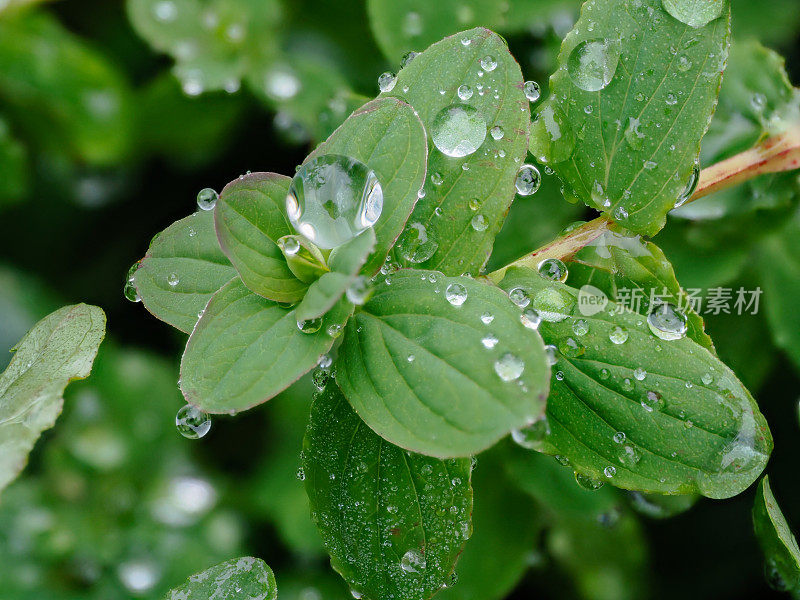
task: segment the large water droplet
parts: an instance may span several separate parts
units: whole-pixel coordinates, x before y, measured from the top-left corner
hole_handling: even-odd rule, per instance
[[[396,243],[397,250],[401,258],[408,263],[417,264],[429,260],[435,253],[438,248],[438,244],[433,236],[429,234],[427,229],[421,222],[415,222],[408,225]]]
[[[725,0],[662,0],[662,4],[664,8],[668,13],[681,22],[694,28],[702,27],[712,20],[719,17],[726,3]]]
[[[386,71],[379,76],[378,81],[378,85],[381,92],[389,92],[393,90],[395,86],[397,78],[395,74],[390,71]]]
[[[575,480],[581,487],[590,491],[594,491],[598,490],[603,487],[604,483],[603,481],[594,478],[588,475],[583,474],[576,471],[575,474]]]
[[[549,434],[550,430],[549,423],[545,416],[524,428],[512,430],[511,434],[513,441],[523,448],[534,450],[540,448],[542,443]]]
[[[477,109],[470,105],[457,104],[444,108],[435,117],[432,126],[432,137],[435,147],[444,154],[451,157],[463,157],[474,153],[484,142],[487,132],[486,122]]]
[[[628,340],[629,334],[627,330],[619,326],[615,326],[609,333],[609,338],[611,342],[617,345],[624,344]]]
[[[537,192],[541,183],[541,175],[539,171],[534,165],[528,164],[523,164],[518,170],[515,182],[516,193],[522,196],[529,196]]]
[[[420,553],[415,550],[409,550],[403,554],[400,564],[402,570],[409,573],[417,573],[426,568],[426,560]]]
[[[445,290],[445,297],[450,304],[454,306],[461,306],[467,300],[467,290],[462,284],[456,283],[450,283]]]
[[[524,364],[523,360],[511,353],[505,353],[495,361],[494,366],[495,371],[502,380],[508,382],[516,380],[519,378],[524,370]]]
[[[520,287],[516,287],[518,288],[514,288],[508,292],[509,297],[514,304],[521,308],[527,307],[530,303],[530,297],[526,291],[526,290]]]
[[[319,331],[322,325],[323,317],[318,317],[320,318],[297,321],[297,327],[302,333],[309,334],[315,333]]]
[[[576,86],[586,91],[598,91],[606,87],[612,80],[620,58],[620,53],[616,44],[608,40],[597,39],[585,41],[577,45],[569,55],[567,67],[571,79]]]
[[[699,165],[699,161],[695,161],[690,177],[684,189],[676,200],[674,208],[679,208],[691,198],[695,191],[699,182],[700,169]]]
[[[539,84],[535,81],[526,81],[523,86],[523,90],[525,95],[529,102],[533,103],[537,101],[540,97],[541,93]]]
[[[576,302],[574,297],[568,292],[559,288],[549,287],[541,290],[535,295],[532,305],[537,311],[543,320],[550,322],[561,322],[568,318],[572,313]]]
[[[364,164],[354,159],[345,156],[330,154],[313,159],[301,167],[293,179],[286,200],[286,213],[297,231],[317,246],[324,249],[330,249],[345,243],[376,223],[383,209],[383,191],[375,173]]]
[[[207,434],[211,427],[211,421],[208,415],[193,405],[187,404],[178,410],[175,421],[176,427],[181,435],[189,439],[198,439],[203,437]]]
[[[204,188],[197,194],[197,204],[200,209],[206,211],[214,209],[219,196],[216,191],[210,188]]]
[[[565,282],[568,276],[568,271],[566,265],[560,259],[554,258],[549,258],[540,262],[538,266],[538,272],[540,276],[548,280],[553,281]]]
[[[488,55],[483,57],[480,61],[481,68],[486,71],[489,72],[493,71],[497,66],[497,62],[493,56]]]
[[[648,325],[652,333],[661,339],[666,340],[676,340],[685,337],[688,327],[688,321],[687,316],[674,305],[667,302],[663,302],[654,306],[647,318]]]
[[[562,162],[570,158],[575,147],[575,136],[569,124],[564,118],[562,112],[549,100],[542,104],[531,127],[531,152],[539,162],[546,164]]]
[[[138,261],[132,265],[127,273],[123,291],[125,298],[132,302],[140,302],[142,299],[137,290],[134,282],[136,273],[141,265],[141,261]]]
[[[457,94],[460,100],[465,102],[469,100],[473,95],[473,90],[469,85],[463,84],[457,90]]]

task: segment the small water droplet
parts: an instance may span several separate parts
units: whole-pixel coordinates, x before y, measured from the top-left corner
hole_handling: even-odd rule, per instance
[[[619,326],[615,326],[609,333],[609,338],[611,342],[617,345],[624,344],[628,340],[629,334],[627,330]]]
[[[531,308],[526,308],[519,317],[523,325],[528,329],[537,330],[542,320],[541,316],[539,314],[535,309]]]
[[[544,417],[537,420],[533,423],[521,429],[515,429],[511,431],[511,436],[513,441],[520,446],[524,448],[534,450],[540,448],[542,443],[550,433],[550,427],[547,419]]]
[[[403,554],[400,564],[402,570],[409,573],[417,573],[426,568],[426,562],[423,556],[418,552],[414,550],[409,550]]]
[[[552,281],[565,282],[568,276],[568,270],[565,264],[560,259],[554,258],[549,258],[540,262],[538,266],[538,274],[545,279]]]
[[[494,315],[488,311],[483,313],[482,314],[480,318],[482,323],[486,325],[490,324],[492,323],[494,319]]]
[[[637,367],[633,372],[634,378],[640,381],[644,380],[646,378],[647,372],[641,367]]]
[[[480,61],[480,65],[483,70],[487,72],[493,71],[497,66],[497,62],[493,56],[488,55],[483,57]]]
[[[490,134],[494,140],[501,140],[504,136],[504,131],[501,125],[494,125],[490,130]]]
[[[571,51],[567,63],[567,70],[574,84],[581,89],[590,92],[598,91],[604,88],[611,82],[619,62],[620,54],[617,44],[608,40],[596,39],[585,41],[579,44]]]
[[[693,165],[692,172],[688,181],[684,189],[676,200],[674,208],[679,208],[691,198],[695,191],[699,182],[700,169],[699,160],[696,160]]]
[[[578,484],[583,488],[590,491],[594,491],[598,490],[603,487],[604,483],[603,481],[594,478],[588,475],[583,474],[576,471],[575,474],[575,479]]]
[[[523,90],[525,95],[529,102],[533,103],[539,100],[541,94],[540,87],[538,83],[534,81],[526,81],[523,86]]]
[[[573,322],[572,327],[573,333],[578,336],[581,337],[585,335],[589,332],[589,327],[587,321],[583,319],[578,319]]]
[[[549,287],[541,290],[536,294],[533,300],[533,308],[535,308],[543,320],[549,322],[561,322],[568,318],[572,313],[576,303],[575,299],[570,293],[563,289],[553,287]]]
[[[493,334],[489,334],[483,338],[482,338],[481,342],[483,346],[487,349],[493,349],[497,344],[500,340]]]
[[[403,55],[401,62],[401,68],[404,68],[410,64],[419,53],[414,51],[410,51]]]
[[[427,228],[421,222],[415,222],[408,225],[396,243],[396,247],[400,256],[405,262],[413,264],[418,264],[428,260],[434,255],[438,248],[438,244],[433,236],[429,234]]]
[[[524,361],[511,353],[505,353],[497,359],[494,364],[494,369],[498,376],[504,381],[508,382],[516,380],[519,378],[524,370]]]
[[[212,210],[215,208],[218,198],[218,193],[214,190],[210,188],[204,188],[197,194],[197,204],[200,209],[206,211]]]
[[[393,90],[396,84],[397,79],[396,74],[390,71],[386,71],[379,76],[378,81],[378,85],[381,92],[389,92]]]
[[[471,87],[466,84],[462,84],[457,90],[457,94],[460,100],[465,102],[469,100],[473,95],[473,91]]]
[[[488,227],[488,222],[484,215],[478,214],[472,218],[471,223],[472,228],[477,232],[481,232],[485,231]]]
[[[610,479],[611,478],[613,478],[616,474],[616,468],[610,465],[605,467],[603,471],[605,476]]]
[[[444,108],[437,114],[432,123],[432,139],[437,149],[444,154],[451,157],[463,157],[474,153],[484,142],[487,131],[486,122],[477,109],[470,105],[458,104]]]
[[[176,415],[175,421],[176,427],[182,436],[189,439],[198,439],[203,437],[207,434],[211,427],[211,421],[208,415],[193,405],[187,404],[179,409]]]
[[[319,318],[297,321],[297,326],[299,330],[303,333],[309,334],[316,333],[321,328],[322,324],[322,317]]]
[[[522,287],[517,287],[509,291],[508,295],[512,302],[516,305],[521,308],[527,307],[530,303],[530,298],[527,292]]]
[[[173,272],[169,274],[167,278],[167,282],[170,287],[174,287],[177,286],[180,280],[178,274]]]
[[[528,164],[523,164],[518,170],[515,182],[516,193],[522,196],[529,196],[537,192],[541,184],[541,175],[539,171],[534,165]]]
[[[662,302],[655,305],[652,309],[647,318],[648,326],[651,332],[659,338],[665,340],[677,340],[685,337],[688,327],[688,317],[674,305],[667,302]]]

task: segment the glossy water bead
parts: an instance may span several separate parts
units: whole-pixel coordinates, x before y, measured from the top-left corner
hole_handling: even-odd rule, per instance
[[[299,233],[320,248],[331,249],[345,243],[376,223],[383,209],[383,193],[380,182],[374,172],[360,161],[342,155],[330,154],[313,159],[301,167],[293,179],[286,200],[286,212],[291,222]]]
[[[211,421],[208,415],[193,405],[187,404],[179,409],[176,415],[176,427],[181,435],[189,439],[198,439],[203,437],[207,434],[211,427]]]

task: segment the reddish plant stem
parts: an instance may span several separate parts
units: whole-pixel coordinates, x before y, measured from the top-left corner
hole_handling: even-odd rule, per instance
[[[800,123],[784,132],[766,139],[754,147],[709,167],[701,171],[696,190],[686,203],[753,178],[761,174],[792,170],[800,167]],[[568,259],[581,249],[608,231],[614,223],[607,216],[600,216],[555,239],[551,242],[486,276],[495,283],[500,281],[509,267],[520,266],[536,269],[542,260],[550,258]]]

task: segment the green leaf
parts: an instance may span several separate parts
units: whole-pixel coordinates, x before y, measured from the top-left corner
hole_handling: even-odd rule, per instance
[[[197,95],[205,91],[220,90],[237,91],[244,77],[274,60],[278,50],[278,29],[281,19],[281,8],[277,0],[213,0],[206,2],[195,0],[173,0],[169,5],[159,4],[159,0],[127,0],[126,5],[129,20],[137,33],[156,49],[172,56],[177,61],[173,70],[188,95]]]
[[[359,271],[375,247],[376,241],[374,230],[370,228],[348,242],[332,250],[328,262],[332,271],[325,273],[316,281],[310,285],[306,294],[296,310],[297,319],[301,321],[318,318],[323,315],[339,301],[356,278]]]
[[[376,243],[376,237],[373,227],[368,229],[349,241],[331,251],[328,262],[331,270],[346,275],[356,275],[366,263],[369,256],[374,250]]]
[[[168,592],[164,600],[208,600],[212,599],[227,600],[277,600],[277,586],[273,572],[264,561],[251,557],[239,557],[222,563],[191,576],[185,584]]]
[[[424,182],[427,154],[425,131],[414,110],[407,103],[391,98],[379,98],[366,104],[352,114],[328,139],[310,154],[305,162],[326,154],[341,154],[361,161],[375,172],[382,186],[383,198],[383,209],[380,217],[374,228],[377,241],[375,252],[368,262],[364,271],[371,274],[377,272],[395,241],[400,234],[417,200],[417,194]]]
[[[221,251],[214,227],[213,216],[210,212],[200,211],[176,222],[153,238],[147,253],[133,275],[132,281],[147,310],[160,319],[186,333],[190,333],[210,298],[226,283],[236,276],[236,271]],[[176,276],[179,282],[171,286]]]
[[[540,161],[548,162],[573,193],[588,205],[602,211],[635,232],[653,235],[663,226],[667,212],[672,209],[691,176],[700,145],[714,109],[727,54],[729,31],[729,10],[703,27],[694,28],[665,13],[660,0],[645,0],[633,7],[625,0],[601,0],[585,3],[581,17],[562,44],[558,69],[550,80],[551,96],[540,108],[532,129],[531,151]]]
[[[100,344],[104,338],[106,321],[104,313],[100,308],[84,304],[62,307],[37,323],[21,340],[9,365],[0,377],[0,478],[0,491],[21,472],[27,461],[27,457],[41,433],[53,426],[63,407],[63,391],[71,380],[88,377]]]
[[[758,272],[763,291],[763,301],[767,319],[775,344],[786,352],[796,366],[800,369],[800,314],[797,310],[797,294],[800,294],[800,212],[796,212],[787,224],[784,230],[767,238],[759,248],[758,257]]]
[[[469,458],[440,460],[404,451],[376,435],[362,422],[332,381],[312,404],[310,421],[303,446],[303,468],[312,514],[331,558],[331,564],[357,593],[367,598],[427,599],[448,582],[462,547],[471,534],[470,519],[472,509],[471,462]]]
[[[773,445],[768,426],[751,395],[723,363],[688,337],[667,341],[652,334],[644,317],[621,309],[611,301],[598,313],[589,304],[578,305],[578,290],[546,279],[529,269],[511,268],[500,286],[506,290],[521,287],[532,297],[531,306],[545,317],[539,329],[544,341],[559,349],[547,409],[550,432],[541,442],[541,451],[566,457],[576,471],[601,481],[610,480],[615,486],[627,489],[675,494],[699,493],[712,498],[731,497],[748,487],[763,470]]]
[[[523,81],[519,66],[511,55],[503,39],[487,29],[473,29],[447,38],[431,46],[400,71],[391,94],[408,102],[416,109],[429,135],[433,135],[435,118],[447,107],[462,104],[457,91],[461,85],[471,86],[472,95],[466,103],[477,110],[489,130],[499,125],[504,135],[496,140],[487,131],[485,140],[477,150],[463,158],[451,158],[430,145],[425,196],[416,205],[408,224],[421,224],[426,228],[428,239],[437,242],[438,248],[430,259],[422,263],[424,268],[437,269],[448,275],[476,274],[487,261],[494,241],[514,198],[516,174],[527,153],[530,107],[522,89]],[[483,70],[481,60],[489,65],[496,61],[494,69]],[[473,227],[473,218],[483,217],[481,226]],[[477,203],[477,211],[469,208]]]
[[[479,25],[495,29],[501,22],[508,7],[494,0],[443,0],[434,4],[420,0],[368,0],[367,7],[371,27],[378,45],[391,63],[397,63],[404,54],[410,51],[419,51],[440,40],[459,31]]]
[[[438,457],[468,456],[487,448],[514,429],[536,420],[543,412],[549,374],[541,338],[521,323],[519,309],[497,288],[466,278],[450,278],[433,271],[401,270],[383,279],[369,300],[347,325],[337,364],[336,379],[350,403],[369,426],[388,441],[410,450]]]
[[[295,312],[249,291],[237,277],[221,288],[210,301],[188,341],[181,363],[181,388],[187,400],[207,412],[222,413],[248,409],[273,397],[315,366],[321,356],[330,349],[353,307],[342,301],[323,318],[317,332],[303,333],[299,329]]]
[[[221,247],[239,273],[246,286],[256,293],[269,299],[284,302],[296,302],[302,298],[307,287],[290,269],[282,252],[277,243],[280,238],[293,233],[285,212],[285,202],[291,179],[274,173],[253,173],[232,181],[223,189],[215,209],[215,223]]]
[[[324,274],[316,281],[310,285],[306,294],[296,309],[296,320],[301,321],[315,319],[325,314],[341,299],[354,278],[338,272],[329,272]]]
[[[692,306],[687,295],[678,282],[673,268],[662,251],[654,244],[639,237],[627,237],[614,232],[607,232],[579,251],[569,262],[569,285],[576,288],[586,285],[592,285],[600,289],[613,301],[646,316],[651,310],[651,299],[657,303],[666,302],[673,304],[687,317],[687,336],[714,354],[714,347],[710,337],[705,333],[703,320]]]
[[[459,559],[457,566],[458,582],[437,594],[437,600],[500,600],[508,595],[529,568],[531,552],[536,551],[543,525],[540,511],[528,497],[511,485],[507,479],[499,462],[497,453],[490,452],[480,455],[473,472],[473,484],[475,500],[472,520],[473,534]]]
[[[3,98],[3,108],[26,136],[34,139],[40,148],[79,162],[102,166],[115,164],[129,155],[132,138],[132,112],[130,90],[121,73],[110,61],[67,30],[52,15],[42,12],[24,11],[0,19],[0,92]]]
[[[752,516],[755,534],[766,560],[767,576],[770,580],[772,586],[782,591],[792,591],[797,592],[800,588],[800,548],[772,492],[769,482],[768,476],[764,476],[759,483],[755,497]]]

